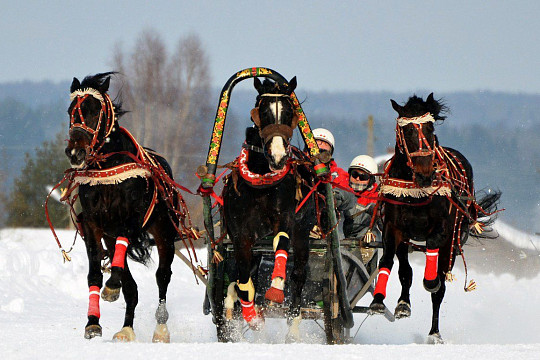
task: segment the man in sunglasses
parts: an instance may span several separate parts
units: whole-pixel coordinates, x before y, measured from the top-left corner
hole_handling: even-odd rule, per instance
[[[337,164],[333,158],[335,140],[333,134],[329,130],[322,128],[317,128],[312,131],[318,146],[321,153],[327,153],[328,162],[325,164],[330,167],[330,171],[332,178],[333,187],[336,188],[336,184],[342,187],[347,188],[349,187],[348,179],[349,177],[348,173],[340,167]]]
[[[376,163],[373,158],[367,155],[359,155],[353,159],[349,167],[349,175],[348,184],[355,194],[357,198],[355,207],[347,212],[350,212],[345,215],[344,224],[344,233],[346,237],[363,237],[369,227],[378,194],[378,186],[375,180],[375,174],[379,171]],[[380,240],[377,227],[376,226],[373,230]]]

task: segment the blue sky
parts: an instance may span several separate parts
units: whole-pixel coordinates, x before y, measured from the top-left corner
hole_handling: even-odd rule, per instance
[[[152,28],[160,33],[171,51],[180,37],[189,33],[198,33],[209,55],[213,85],[220,86],[238,69],[254,66],[272,67],[288,78],[297,75],[300,87],[311,90],[408,91],[427,90],[441,92],[464,90],[483,90],[540,93],[540,20],[540,1],[480,1],[476,0],[430,1],[267,1],[100,1],[84,2],[52,1],[5,1],[0,14],[1,55],[0,60],[0,82],[28,80],[65,80],[111,69],[111,54],[115,43],[121,42],[127,47],[131,46],[142,30]]]

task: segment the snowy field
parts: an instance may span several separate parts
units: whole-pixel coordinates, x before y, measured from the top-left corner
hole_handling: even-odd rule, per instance
[[[352,334],[358,333],[351,345],[324,346],[324,333],[313,321],[304,321],[301,326],[303,342],[299,344],[284,344],[286,329],[284,320],[268,320],[265,329],[257,336],[247,333],[248,342],[233,344],[218,344],[210,316],[202,314],[203,286],[195,284],[191,271],[177,258],[173,265],[173,278],[168,292],[169,326],[172,344],[152,344],[151,339],[155,324],[154,315],[157,304],[157,287],[154,279],[155,263],[148,268],[131,263],[131,268],[139,287],[139,304],[136,311],[135,328],[137,342],[128,344],[111,342],[113,334],[121,329],[124,313],[123,298],[114,303],[101,302],[101,322],[104,337],[85,341],[83,337],[87,308],[87,261],[82,240],[78,240],[71,254],[72,262],[64,264],[49,230],[5,229],[0,231],[0,352],[2,359],[86,359],[102,357],[131,359],[176,358],[200,359],[295,358],[384,359],[466,359],[540,359],[540,239],[517,231],[500,222],[497,227],[501,236],[498,240],[472,241],[464,248],[470,277],[478,283],[478,289],[470,294],[463,291],[464,270],[460,259],[454,271],[457,281],[448,285],[441,311],[440,329],[446,345],[424,345],[430,327],[431,307],[430,295],[422,288],[423,254],[413,254],[414,283],[411,292],[412,318],[389,323],[384,317],[368,317],[357,313]],[[399,284],[396,265],[390,279],[386,304],[393,310],[399,295]],[[73,231],[59,231],[62,242],[67,249],[73,238]],[[361,305],[371,301],[367,295]]]

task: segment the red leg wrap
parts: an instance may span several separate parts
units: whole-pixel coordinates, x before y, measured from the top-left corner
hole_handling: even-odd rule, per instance
[[[116,241],[114,256],[111,266],[114,267],[114,266],[119,267],[123,269],[124,267],[125,259],[127,248],[129,244],[129,240],[127,238],[123,237],[118,237]]]
[[[88,316],[95,316],[100,319],[100,309],[99,305],[100,297],[100,288],[97,286],[90,286],[89,291],[89,301]]]
[[[273,280],[274,278],[279,277],[283,278],[285,281],[286,275],[286,267],[288,255],[286,250],[277,250],[275,253],[275,259],[274,268],[271,279]]]
[[[385,296],[386,298],[386,290],[388,279],[390,274],[390,270],[387,268],[380,268],[374,292],[374,296],[376,294],[382,294],[384,298]]]
[[[426,261],[424,277],[427,280],[434,280],[437,276],[438,257],[439,253],[439,249],[427,249],[426,252]]]
[[[256,311],[254,307],[254,301],[248,302],[246,302],[240,299],[241,304],[242,308],[242,313],[243,317],[248,323],[252,321],[257,315]]]

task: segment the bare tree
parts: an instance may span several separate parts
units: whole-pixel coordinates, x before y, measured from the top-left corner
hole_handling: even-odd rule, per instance
[[[198,35],[188,35],[179,40],[173,54],[169,55],[161,36],[153,30],[145,30],[141,34],[131,52],[126,53],[118,43],[113,54],[114,68],[124,75],[121,90],[124,107],[131,112],[127,116],[130,120],[129,128],[142,145],[150,147],[163,154],[168,160],[176,176],[191,186],[196,184],[197,180],[193,175],[195,168],[201,164],[207,149],[204,144],[211,130],[210,81],[208,59]]]

